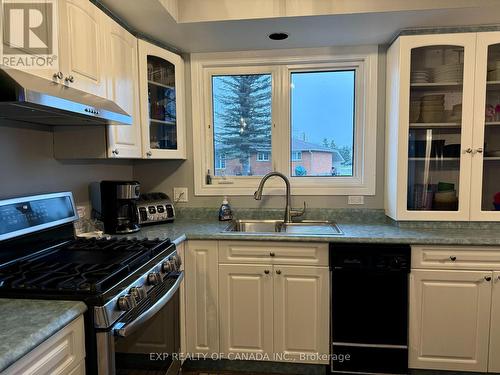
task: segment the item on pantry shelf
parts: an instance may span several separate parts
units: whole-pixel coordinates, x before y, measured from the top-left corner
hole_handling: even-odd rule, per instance
[[[229,221],[233,219],[233,215],[232,210],[226,197],[225,196],[220,207],[219,212],[219,221]]]
[[[458,206],[458,200],[455,189],[451,191],[439,191],[434,194],[434,199],[433,206],[435,210],[449,211],[453,211],[457,210]]]
[[[428,141],[424,140],[409,140],[409,157],[421,158],[426,156],[427,147]],[[443,148],[445,144],[445,140],[431,140],[431,146],[430,157],[440,157],[443,153]]]
[[[447,157],[452,158],[460,157],[461,151],[461,145],[459,144],[448,144],[450,145],[445,145],[443,148],[443,157]]]
[[[485,156],[490,157],[500,157],[500,150],[493,150],[491,151],[487,151],[485,154]]]
[[[495,120],[495,108],[494,106],[489,104],[489,105],[486,106],[485,113],[485,121],[488,122],[494,122]]]
[[[413,123],[418,122],[420,116],[421,106],[421,101],[418,99],[414,100],[411,100],[410,105],[410,112],[409,119],[410,123]]]
[[[411,82],[414,83],[427,83],[431,81],[431,73],[429,70],[425,69],[426,70],[413,70],[411,73]]]
[[[495,121],[500,121],[500,103],[495,106]]]
[[[445,192],[454,191],[455,189],[455,185],[452,183],[443,182],[439,182],[437,186],[438,193],[439,192]]]
[[[433,71],[434,82],[461,82],[463,79],[463,63],[457,63],[455,64],[447,64],[436,67]]]
[[[495,208],[495,210],[500,211],[500,192],[497,192],[494,196],[494,200],[493,204]]]

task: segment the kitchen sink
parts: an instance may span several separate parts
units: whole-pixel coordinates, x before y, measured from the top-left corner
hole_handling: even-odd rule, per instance
[[[234,220],[224,229],[224,232],[260,233],[277,233],[281,234],[316,235],[342,235],[343,233],[336,223],[331,221],[324,221],[306,220],[289,223],[284,224],[283,220]]]

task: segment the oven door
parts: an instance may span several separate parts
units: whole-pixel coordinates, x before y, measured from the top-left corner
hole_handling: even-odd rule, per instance
[[[160,373],[169,375],[178,373],[180,368],[179,354],[180,348],[180,311],[179,289],[184,273],[180,272],[179,276],[176,280],[168,289],[160,288],[150,295],[145,303],[140,303],[108,331],[97,333],[98,365],[99,375],[110,374],[124,375],[129,374],[146,375]]]

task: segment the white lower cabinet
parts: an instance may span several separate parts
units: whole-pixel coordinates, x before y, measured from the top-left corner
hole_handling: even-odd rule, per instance
[[[7,375],[85,375],[85,355],[84,324],[83,317],[80,316],[38,346],[5,370],[2,374]]]
[[[327,244],[244,241],[188,241],[185,254],[186,286],[186,337],[188,353],[221,353],[229,359],[257,359],[306,363],[328,364],[329,342],[329,276]]]
[[[412,251],[412,267],[410,289],[409,368],[500,373],[500,280],[499,261],[500,247],[436,246],[413,246]]]
[[[231,353],[257,353],[272,356],[273,350],[273,282],[272,267],[267,265],[233,265],[226,264],[219,267],[220,335],[221,350],[227,357]]]
[[[188,241],[185,246],[185,262],[184,267],[186,274],[185,281],[186,299],[185,303],[186,313],[186,349],[188,353],[219,353],[218,296],[218,245],[217,241]]]
[[[410,337],[409,364],[411,368],[471,371],[483,372],[488,370],[488,355],[491,297],[491,272],[483,271],[421,270],[413,270],[411,274],[410,289]]]
[[[329,310],[330,306],[329,289],[329,267],[274,266],[274,352],[283,354],[285,359],[313,363],[328,363],[329,345]]]

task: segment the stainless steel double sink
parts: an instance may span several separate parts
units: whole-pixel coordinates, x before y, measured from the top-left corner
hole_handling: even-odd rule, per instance
[[[286,223],[282,220],[233,220],[224,230],[224,232],[228,232],[261,233],[274,233],[282,235],[290,234],[305,235],[343,235],[343,233],[336,223],[331,221],[325,221],[305,220],[296,222]]]

